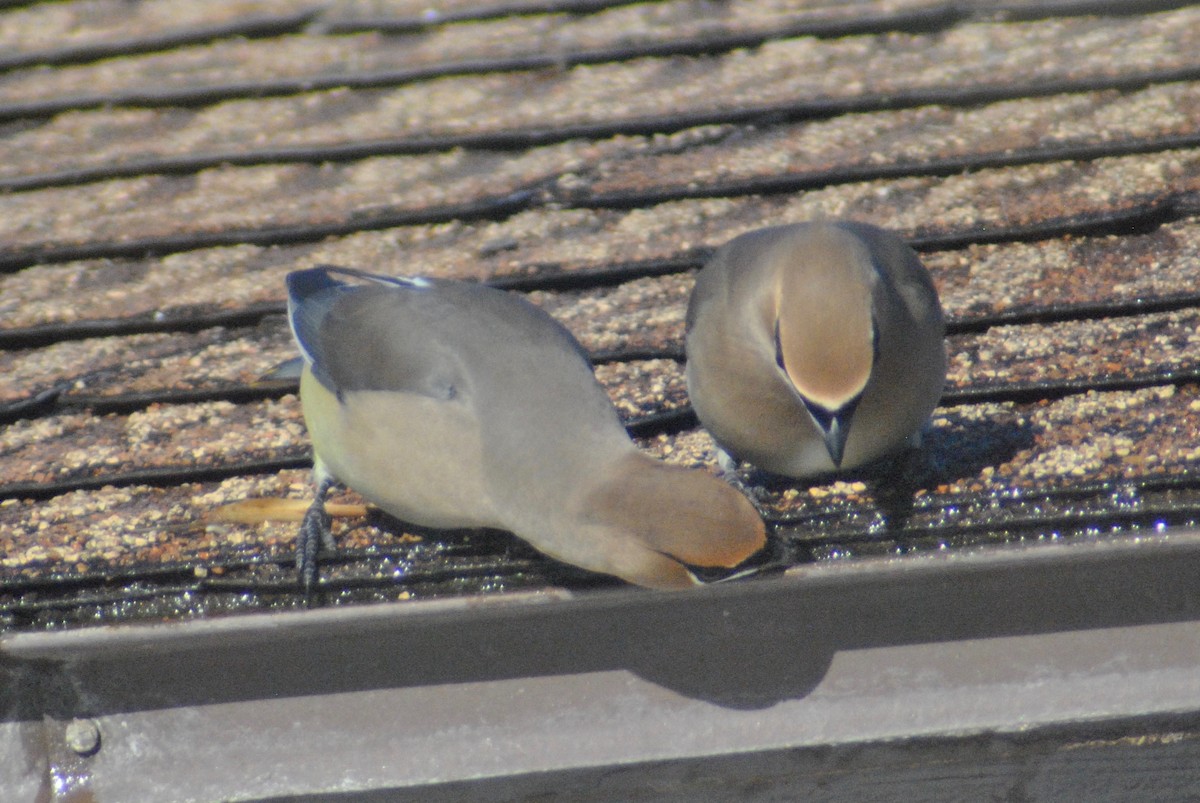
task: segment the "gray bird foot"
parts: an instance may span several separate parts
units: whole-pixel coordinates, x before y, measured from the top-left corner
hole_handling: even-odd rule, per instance
[[[333,551],[336,545],[331,532],[331,520],[325,509],[324,502],[329,483],[323,483],[318,486],[316,497],[304,516],[297,535],[296,562],[300,587],[303,595],[306,607],[311,607],[313,602],[313,593],[317,585],[319,564],[318,562],[319,552],[322,547],[328,551]]]
[[[739,461],[721,448],[717,450],[717,459],[720,476],[725,482],[745,496],[756,509],[760,516],[766,517],[771,513],[766,506],[768,492],[763,480],[764,474],[758,468],[750,468],[744,475],[739,469]]]
[[[723,475],[735,475],[740,462],[723,448],[717,447],[716,451],[717,463]]]

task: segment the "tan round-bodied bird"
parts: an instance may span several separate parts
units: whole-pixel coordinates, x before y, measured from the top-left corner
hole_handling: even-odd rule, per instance
[[[300,529],[296,558],[306,596],[316,581],[318,544],[334,547],[322,500],[336,478],[387,512],[410,523],[436,527],[492,527],[512,531],[548,556],[651,588],[680,588],[699,582],[688,567],[733,568],[765,545],[765,524],[745,497],[711,474],[663,464],[638,451],[576,340],[544,311],[515,295],[485,286],[444,280],[391,278],[343,268],[320,267],[288,274],[289,320],[304,361],[300,389],[304,417],[313,443],[317,496]]]
[[[873,225],[831,220],[765,228],[741,235],[719,249],[698,275],[687,313],[686,374],[689,395],[698,417],[724,451],[723,464],[729,466],[733,457],[775,474],[803,478],[859,466],[918,443],[922,429],[942,394],[947,369],[943,315],[933,281],[913,250],[897,236]]]

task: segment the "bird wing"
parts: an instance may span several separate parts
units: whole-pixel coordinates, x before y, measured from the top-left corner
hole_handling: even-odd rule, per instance
[[[289,301],[289,322],[304,359],[319,382],[340,398],[347,392],[370,390],[415,393],[438,399],[454,398],[461,388],[463,371],[453,345],[445,342],[446,320],[457,312],[439,292],[442,285],[428,279],[387,277],[344,268],[324,266],[290,273],[287,278]],[[348,276],[366,283],[340,282],[334,275]]]

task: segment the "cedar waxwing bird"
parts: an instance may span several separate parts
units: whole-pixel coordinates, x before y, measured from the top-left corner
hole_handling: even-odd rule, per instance
[[[299,387],[304,416],[313,444],[317,497],[300,527],[297,562],[306,596],[315,583],[317,546],[334,547],[322,499],[336,478],[400,520],[433,527],[492,527],[512,531],[542,552],[560,560],[648,587],[678,588],[699,582],[687,567],[734,568],[765,545],[765,525],[748,500],[714,475],[661,463],[638,451],[575,338],[546,313],[518,296],[481,285],[424,278],[390,278],[336,267],[320,267],[288,274],[289,320],[304,361]]]
[[[920,432],[941,396],[947,372],[943,315],[933,281],[913,250],[897,236],[868,224],[840,221],[800,223],[743,233],[718,250],[698,275],[686,316],[686,385],[697,416],[726,454],[770,472],[791,477],[806,477],[855,467],[920,442]]]

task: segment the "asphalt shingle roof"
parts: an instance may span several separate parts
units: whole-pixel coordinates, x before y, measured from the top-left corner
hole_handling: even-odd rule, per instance
[[[683,317],[695,270],[712,249],[749,228],[819,217],[853,217],[900,231],[923,253],[950,317],[948,386],[917,468],[903,485],[871,475],[766,487],[761,500],[790,559],[827,561],[1030,540],[1108,537],[1195,521],[1199,496],[1200,8],[1186,3],[928,3],[621,2],[482,9],[455,2],[426,15],[423,3],[359,2],[320,12],[285,2],[88,2],[1,4],[0,8],[0,471],[0,629],[291,605],[293,524],[220,525],[205,518],[220,503],[262,494],[307,498],[307,441],[293,385],[258,380],[294,352],[282,313],[284,273],[323,262],[497,283],[525,293],[565,323],[597,358],[599,375],[646,450],[673,462],[713,467],[712,442],[689,415],[681,368]],[[497,533],[428,533],[381,521],[339,524],[345,551],[324,570],[332,602],[597,583]]]

